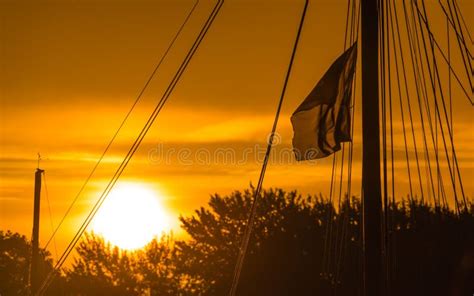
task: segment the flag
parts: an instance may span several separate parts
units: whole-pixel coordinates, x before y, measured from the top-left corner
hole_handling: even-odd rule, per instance
[[[325,157],[339,150],[342,142],[351,141],[350,125],[350,103],[352,84],[357,56],[357,43],[354,43],[351,47],[342,54],[330,67],[314,88],[302,103],[295,111],[291,117],[294,134],[293,141],[293,148],[297,161],[317,159]]]

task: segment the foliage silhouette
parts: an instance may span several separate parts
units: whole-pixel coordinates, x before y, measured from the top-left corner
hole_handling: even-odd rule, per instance
[[[29,268],[31,259],[32,247],[30,241],[23,235],[9,231],[3,232],[5,231],[0,230],[0,295],[27,295],[29,291],[28,289],[29,275]],[[43,249],[40,249],[40,259],[39,264],[40,278],[44,279],[47,273],[52,270],[52,260],[49,252]],[[60,290],[56,282],[53,288],[56,290]]]
[[[238,291],[240,295],[362,295],[361,278],[362,274],[360,222],[361,206],[357,198],[345,198],[340,201],[337,211],[327,199],[320,196],[303,197],[295,193],[277,189],[263,191],[258,208],[258,215]],[[414,198],[392,205],[388,215],[390,243],[388,251],[390,278],[389,285],[392,295],[472,295],[474,288],[472,277],[474,273],[474,206],[470,204],[470,210],[458,216],[448,208],[435,208]],[[187,255],[181,266],[182,271],[203,282],[201,293],[207,295],[225,295],[229,288],[240,241],[254,192],[253,188],[242,192],[236,191],[228,196],[212,195],[207,208],[199,208],[192,217],[181,217],[182,226],[190,236],[190,240],[177,242],[180,253]]]
[[[226,196],[216,194],[211,196],[207,207],[198,208],[193,215],[181,217],[182,227],[188,234],[188,239],[176,240],[170,235],[154,240],[142,250],[132,252],[120,250],[93,234],[89,234],[80,242],[73,264],[64,271],[67,289],[50,290],[55,295],[225,295],[229,290],[240,242],[255,191],[253,187],[244,191],[236,191]],[[239,295],[362,295],[361,282],[362,275],[360,222],[361,206],[358,199],[346,197],[336,201],[337,207],[321,196],[301,196],[296,191],[286,192],[279,188],[263,191],[257,210],[258,214],[238,290]],[[458,215],[449,208],[435,208],[423,202],[411,198],[391,206],[388,216],[388,233],[390,240],[388,255],[390,280],[388,284],[392,295],[472,295],[474,288],[474,205],[470,204],[469,210]]]
[[[77,254],[71,267],[65,270],[68,289],[72,295],[178,295],[187,290],[183,278],[177,270],[177,253],[172,236],[164,236],[160,239],[155,239],[142,249],[135,251],[120,250],[93,233],[87,233],[77,248]]]
[[[67,282],[68,290],[72,291],[80,295],[98,295],[102,294],[113,295],[138,295],[137,287],[138,283],[137,275],[133,274],[133,267],[134,263],[127,252],[112,246],[101,238],[92,233],[85,235],[85,238],[81,241],[76,249],[77,253],[71,268],[65,270],[65,275]]]

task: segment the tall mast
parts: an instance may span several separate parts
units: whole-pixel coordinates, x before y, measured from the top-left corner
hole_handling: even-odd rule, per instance
[[[31,295],[35,295],[39,287],[40,282],[39,275],[40,256],[39,251],[39,232],[40,210],[41,181],[42,173],[45,171],[37,167],[35,174],[34,202],[33,224],[32,241],[32,252],[29,278],[30,288]]]
[[[363,213],[363,272],[364,296],[377,296],[384,295],[382,281],[383,277],[382,258],[382,223],[381,216],[382,210],[381,199],[379,124],[378,57],[378,31],[379,27],[378,14],[378,0],[362,0],[361,6],[362,70],[362,131],[363,147],[362,170],[362,191]]]

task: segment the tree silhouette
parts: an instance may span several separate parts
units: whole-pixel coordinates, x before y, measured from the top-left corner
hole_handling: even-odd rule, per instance
[[[177,253],[172,236],[163,236],[160,240],[156,239],[152,240],[143,250],[140,250],[135,253],[136,267],[135,271],[141,277],[140,284],[141,291],[145,292],[150,295],[156,295],[171,296],[183,294],[187,290],[185,284],[185,280],[177,270]]]
[[[340,200],[337,211],[328,200],[313,196],[303,197],[295,193],[276,189],[263,192],[257,209],[258,214],[238,290],[238,295],[362,295],[361,282],[362,270],[361,259],[362,249],[360,233],[361,202],[354,198]],[[388,234],[390,238],[387,252],[389,275],[388,285],[392,295],[471,295],[474,291],[474,283],[472,279],[474,272],[474,213],[472,203],[469,211],[457,215],[448,208],[436,208],[416,200],[411,199],[392,205],[388,214]],[[192,217],[181,217],[182,226],[192,239],[177,243],[183,258],[181,270],[202,283],[201,293],[207,295],[225,295],[229,290],[240,241],[253,196],[255,192],[252,188],[243,192],[234,192],[228,196],[212,195],[208,208],[201,207]]]
[[[84,238],[77,247],[77,254],[71,267],[65,271],[69,292],[73,295],[151,295],[176,295],[183,294],[186,288],[180,274],[177,272],[176,261],[177,263],[176,252],[172,236],[164,236],[160,239],[154,239],[141,250],[133,251],[125,251],[106,243],[103,238],[92,233],[86,233]]]
[[[23,235],[9,231],[3,232],[5,231],[0,230],[0,295],[27,295],[29,292],[28,279],[32,250],[32,248],[29,240]],[[40,279],[44,279],[45,275],[52,270],[52,260],[49,252],[43,249],[40,249],[40,262],[38,267],[40,272]]]
[[[59,284],[49,290],[51,295],[224,295],[228,293],[241,240],[255,191],[251,188],[242,192],[236,191],[226,196],[212,195],[207,207],[201,207],[192,216],[180,217],[182,227],[190,237],[179,241],[168,235],[154,240],[144,248],[133,252],[120,250],[93,234],[87,234],[78,246],[74,261],[64,272],[68,288],[63,290]],[[362,251],[360,224],[361,206],[357,198],[337,198],[334,203],[320,196],[301,196],[294,191],[288,192],[278,189],[263,191],[257,209],[257,218],[244,265],[237,295],[361,295]],[[470,204],[468,210],[459,214],[448,208],[433,207],[423,202],[411,198],[393,205],[387,213],[387,234],[389,238],[386,252],[388,276],[387,285],[392,295],[472,295],[474,288],[474,205]],[[23,295],[25,290],[29,252],[27,239],[16,234],[1,232],[0,270],[2,295]]]
[[[103,238],[97,236],[93,233],[86,233],[85,238],[81,241],[76,249],[77,253],[71,268],[65,269],[65,274],[69,291],[73,291],[77,294],[82,295],[139,295],[138,286],[138,280],[137,276],[134,272],[134,264],[133,260],[127,251],[120,250],[118,247],[113,247],[108,243],[104,242]]]
[[[322,290],[318,279],[320,275],[326,225],[325,219],[333,209],[331,204],[326,202],[320,197],[309,196],[304,198],[295,192],[286,192],[277,189],[263,192],[257,210],[257,216],[238,291],[240,295],[300,295],[313,294]],[[229,196],[212,195],[208,209],[200,208],[193,217],[181,217],[183,227],[190,235],[192,240],[177,242],[181,253],[187,254],[184,268],[186,272],[203,281],[206,295],[222,295],[227,293],[230,287],[235,262],[250,206],[255,193],[253,189],[242,192],[235,191]]]

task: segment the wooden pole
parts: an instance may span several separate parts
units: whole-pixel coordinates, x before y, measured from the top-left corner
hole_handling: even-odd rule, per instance
[[[361,34],[362,40],[362,119],[363,141],[362,185],[363,219],[363,268],[364,272],[363,276],[364,296],[377,296],[384,295],[382,282],[383,276],[382,244],[381,195],[380,164],[379,125],[378,58],[378,31],[379,27],[378,14],[378,0],[362,0],[361,6],[362,20],[362,30]]]
[[[39,287],[40,282],[39,273],[40,258],[39,249],[39,232],[40,210],[41,181],[44,170],[37,168],[35,174],[34,202],[33,222],[32,243],[32,254],[31,258],[29,279],[30,287],[30,291],[32,295],[35,295]]]

